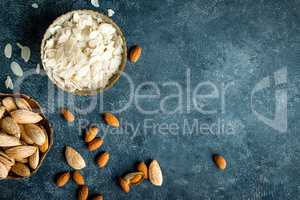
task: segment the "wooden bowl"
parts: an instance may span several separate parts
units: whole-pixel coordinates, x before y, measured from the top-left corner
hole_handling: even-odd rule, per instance
[[[118,81],[120,77],[122,72],[124,71],[127,60],[127,49],[126,40],[122,31],[116,23],[110,18],[103,14],[96,11],[90,10],[76,10],[67,13],[57,18],[49,27],[44,35],[41,45],[41,56],[42,64],[50,80],[56,85],[63,90],[69,92],[76,94],[74,95],[85,96],[93,96],[110,88]],[[65,21],[70,19],[73,15],[76,12],[80,14],[81,13],[89,14],[95,18],[100,17],[103,21],[112,25],[116,28],[117,32],[120,36],[123,41],[123,51],[121,65],[120,63],[119,69],[110,79],[108,84],[103,88],[98,88],[95,90],[78,90],[78,89],[74,91],[64,87],[64,86],[59,83],[53,79],[51,75],[49,75],[49,71],[46,66],[43,60],[44,54],[44,47],[46,43],[46,42],[52,35],[49,30],[53,27],[64,22]]]
[[[47,150],[45,153],[41,153],[40,151],[40,160],[38,165],[36,169],[31,171],[30,177],[36,173],[42,164],[46,156],[53,144],[53,131],[51,126],[49,122],[43,113],[42,109],[38,102],[33,99],[30,97],[23,94],[8,94],[0,93],[0,98],[2,99],[6,97],[11,97],[16,98],[20,97],[25,99],[29,104],[34,112],[39,113],[43,118],[44,119],[37,123],[37,125],[41,125],[44,127],[48,137],[48,145],[49,145]],[[9,174],[7,178],[5,179],[15,179],[13,180],[27,178],[29,177],[21,177],[12,173],[13,172],[9,172]]]

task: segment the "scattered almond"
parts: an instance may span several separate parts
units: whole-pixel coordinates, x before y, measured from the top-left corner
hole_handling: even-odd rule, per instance
[[[66,160],[70,167],[75,168],[73,169],[79,170],[85,167],[86,165],[84,159],[82,157],[76,150],[71,147],[67,146],[65,152],[65,156]]]
[[[68,109],[64,108],[63,109],[62,107],[61,112],[66,121],[71,122],[73,122],[75,119],[75,115],[74,117],[73,113],[71,113]]]
[[[0,123],[0,125],[3,131],[7,133],[16,137],[20,138],[21,133],[20,130],[19,126],[18,125],[11,117],[7,116],[8,117],[3,118]]]
[[[108,152],[104,152],[102,153],[97,157],[96,161],[99,168],[104,168],[107,164],[109,160],[110,155],[109,154]]]
[[[20,138],[18,138],[14,136],[8,135],[4,133],[1,133],[0,131],[0,147],[9,147],[21,145],[21,143],[19,139]]]
[[[70,178],[70,173],[68,172],[63,172],[65,173],[61,173],[58,177],[56,181],[56,185],[59,187],[64,187],[62,186],[66,185]]]
[[[23,98],[15,98],[15,101],[16,105],[19,109],[30,110],[30,111],[32,110],[31,107],[27,101]]]
[[[150,164],[149,167],[149,172],[148,170],[149,175],[149,179],[152,184],[157,186],[161,186],[163,182],[163,178],[161,169],[157,160],[153,160]]]
[[[13,98],[11,97],[4,97],[6,98],[2,99],[2,103],[4,107],[5,107],[8,112],[12,111],[17,109],[17,107],[15,103]]]
[[[25,124],[24,126],[26,133],[35,144],[40,145],[44,144],[45,140],[46,140],[45,135],[42,129],[38,126],[34,124]]]
[[[29,177],[30,175],[30,170],[28,166],[22,163],[18,163],[18,162],[16,163],[12,166],[11,171],[17,175],[24,177]]]
[[[80,200],[87,200],[88,196],[89,190],[87,185],[84,185],[80,187],[78,191],[77,199]]]
[[[77,185],[84,185],[85,184],[84,177],[81,175],[80,171],[77,170],[73,172],[73,177],[72,175],[73,179]]]
[[[88,144],[88,150],[90,151],[94,151],[101,147],[104,142],[104,141],[103,139],[98,137],[99,138],[96,138],[89,143]]]
[[[120,177],[119,180],[119,184],[122,190],[126,193],[130,192],[130,184],[129,180],[126,180]]]
[[[144,179],[144,175],[143,172],[132,172],[134,173],[130,173],[126,175],[125,175],[123,179],[126,180],[128,180],[130,183],[130,185],[137,185],[141,183]]]
[[[10,114],[15,121],[19,124],[34,124],[42,120],[43,119],[41,115],[37,113],[31,112],[33,111],[23,110],[17,110],[10,113]]]
[[[20,159],[26,158],[30,156],[36,152],[37,148],[33,146],[29,146],[21,145],[22,146],[18,146],[10,148],[5,150],[5,153],[11,158],[18,159],[22,160]]]
[[[139,59],[141,55],[142,51],[142,48],[138,46],[134,46],[131,50],[129,56],[130,60],[132,63],[136,63]]]
[[[104,119],[107,124],[113,127],[118,128],[120,127],[120,125],[119,121],[117,117],[111,113],[104,113],[103,116]]]
[[[220,155],[215,154],[214,156],[213,154],[213,160],[218,168],[222,170],[225,170],[227,163],[224,157]]]
[[[85,134],[84,138],[85,142],[89,143],[90,142],[95,138],[99,130],[97,127],[91,127]]]
[[[137,169],[138,171],[143,173],[144,174],[144,178],[147,179],[148,179],[148,169],[147,165],[143,162],[141,162],[137,164]]]

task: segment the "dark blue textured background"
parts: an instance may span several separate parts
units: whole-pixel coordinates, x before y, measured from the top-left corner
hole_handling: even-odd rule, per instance
[[[105,12],[109,7],[117,12],[112,18],[124,31],[129,46],[137,42],[144,48],[141,60],[135,65],[128,63],[125,70],[131,77],[136,86],[146,81],[153,81],[159,85],[162,98],[174,92],[162,84],[168,81],[176,81],[186,90],[186,71],[190,69],[192,90],[199,82],[210,81],[219,86],[223,83],[233,83],[226,93],[226,111],[223,115],[219,110],[220,99],[212,103],[218,110],[218,114],[206,115],[197,112],[192,105],[191,112],[169,114],[142,115],[134,104],[118,115],[121,119],[136,126],[145,119],[150,119],[157,123],[178,123],[181,129],[185,120],[197,119],[202,123],[212,123],[220,118],[235,125],[232,134],[197,134],[185,135],[180,132],[176,134],[159,134],[155,131],[138,131],[135,137],[105,127],[99,113],[112,110],[126,104],[130,96],[128,84],[124,77],[111,89],[105,92],[102,101],[98,95],[96,109],[86,114],[77,111],[75,124],[69,125],[60,118],[57,111],[63,104],[72,107],[85,108],[93,98],[69,96],[69,100],[56,89],[54,99],[48,92],[52,87],[46,76],[36,75],[29,77],[22,85],[21,92],[37,99],[44,108],[54,128],[54,144],[47,158],[37,174],[29,179],[17,181],[0,181],[0,199],[75,199],[76,187],[75,183],[70,183],[64,188],[57,188],[54,184],[55,173],[70,169],[63,160],[63,149],[65,145],[73,145],[85,158],[89,166],[82,171],[92,193],[99,192],[104,194],[105,199],[255,199],[299,199],[300,191],[300,151],[299,118],[300,98],[299,94],[300,74],[300,0],[184,0],[100,0],[101,8],[95,8],[86,0],[1,0],[0,5],[0,45],[2,53],[6,43],[11,42],[14,48],[13,58],[9,60],[0,54],[1,69],[0,82],[3,83],[7,75],[14,77],[9,67],[11,61],[18,61],[25,71],[32,69],[40,62],[39,46],[43,33],[51,22],[60,15],[70,10],[87,8]],[[250,93],[257,82],[281,68],[286,68],[288,72],[288,129],[286,133],[281,133],[265,125],[255,117],[250,108]],[[123,194],[116,183],[116,177],[132,169],[136,161],[154,159],[159,160],[163,171],[164,182],[162,187],[156,187],[147,182],[133,188],[131,193]],[[111,152],[111,159],[108,167],[100,171],[94,163],[95,153],[88,153],[82,139],[80,125],[84,121],[102,126],[101,135],[106,133],[105,144],[102,149]],[[272,116],[274,110],[273,93],[264,92],[259,98],[257,109]],[[212,153],[222,153],[228,161],[228,169],[224,172],[218,171],[211,160]],[[32,57],[28,64],[21,60],[15,42],[30,46],[32,53]],[[159,102],[155,100],[143,100],[142,105],[146,108],[156,108]],[[152,94],[154,89],[145,87],[143,93]],[[4,84],[0,84],[1,92],[12,92],[4,88]],[[39,8],[34,10],[31,6],[35,2],[39,4]],[[171,110],[177,102],[170,100],[169,104]],[[184,98],[183,105],[188,104]]]

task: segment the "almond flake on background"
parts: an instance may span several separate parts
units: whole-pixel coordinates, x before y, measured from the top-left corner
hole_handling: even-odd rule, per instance
[[[12,46],[9,42],[8,44],[6,44],[4,51],[5,57],[7,58],[11,58],[12,54]]]
[[[14,62],[12,62],[10,66],[12,71],[15,75],[20,77],[23,76],[23,71],[21,67],[18,63]]]
[[[99,0],[91,0],[91,4],[95,7],[100,7],[99,2]]]
[[[37,3],[33,3],[31,6],[36,9],[39,7]]]
[[[115,14],[114,10],[110,9],[108,9],[108,16],[111,17]]]
[[[5,83],[6,88],[8,88],[12,90],[13,90],[14,87],[13,84],[12,80],[10,76],[7,76],[7,80],[6,78]]]
[[[39,74],[40,74],[40,69],[41,71],[40,66],[40,64],[37,64],[36,69],[36,73]]]
[[[31,52],[29,47],[25,46],[23,46],[19,43],[17,43],[17,45],[21,50],[21,56],[24,61],[27,62],[30,60]]]

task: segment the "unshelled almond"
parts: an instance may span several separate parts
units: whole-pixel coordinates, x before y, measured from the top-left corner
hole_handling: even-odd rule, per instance
[[[69,172],[65,172],[63,173],[62,173],[57,177],[56,184],[58,187],[64,187],[62,186],[66,185],[70,178],[70,174]]]
[[[137,165],[137,170],[140,172],[144,173],[144,179],[148,179],[148,168],[146,164],[144,163],[146,162],[139,162]]]
[[[149,172],[148,170],[149,175],[149,179],[152,184],[157,186],[161,186],[163,182],[163,178],[161,169],[159,164],[157,160],[154,160],[150,163],[149,168]]]
[[[99,195],[94,196],[92,199],[93,200],[104,200],[103,196],[99,194]]]
[[[46,140],[45,135],[42,129],[38,126],[34,124],[25,124],[24,126],[26,133],[31,139],[35,144],[40,145],[44,144],[45,140]]]
[[[125,177],[122,179],[127,180],[130,182],[130,185],[137,185],[141,183],[144,179],[144,173],[142,172],[134,172],[130,173],[124,176]]]
[[[4,164],[7,168],[8,169],[9,169],[15,164],[15,160],[6,155],[4,152],[0,151],[0,163]]]
[[[34,154],[30,156],[28,160],[29,164],[29,165],[32,169],[36,169],[39,163],[39,151],[37,150]]]
[[[43,153],[44,153],[48,150],[49,146],[49,140],[48,135],[46,131],[42,125],[41,128],[42,129],[45,136],[45,142],[43,144],[39,146],[39,150]]]
[[[22,145],[20,146],[12,147],[8,149],[5,150],[5,154],[9,156],[9,157],[18,160],[16,159],[22,160],[20,159],[26,158],[32,155],[37,151],[37,147],[33,146],[30,146]]]
[[[126,193],[130,192],[130,184],[129,180],[126,180],[120,177],[119,180],[119,184],[122,190]]]
[[[225,170],[227,163],[225,159],[222,155],[215,154],[214,156],[213,154],[213,160],[217,167],[222,170]]]
[[[20,138],[18,138],[14,136],[8,135],[4,133],[1,133],[0,131],[0,147],[11,147],[21,145],[21,143],[19,139]]]
[[[90,127],[86,133],[85,132],[84,138],[85,142],[89,143],[90,142],[95,138],[99,130],[97,127],[91,127],[91,129]]]
[[[104,168],[107,164],[109,160],[110,156],[108,152],[104,152],[102,153],[97,157],[96,161],[99,168]]]
[[[20,138],[21,133],[20,128],[16,122],[14,121],[12,117],[8,116],[6,117],[4,117],[0,122],[0,126],[4,132],[10,135],[12,135],[18,138]]]
[[[86,185],[84,185],[80,187],[78,191],[77,198],[79,200],[87,200],[89,192],[88,186]]]
[[[99,137],[97,138],[96,138],[89,143],[88,144],[88,150],[90,151],[94,151],[101,147],[104,142],[105,141],[101,138]]]
[[[133,47],[130,52],[129,55],[130,60],[132,63],[136,63],[139,59],[141,55],[142,51],[142,48],[136,45],[136,46]]]
[[[2,103],[4,107],[5,107],[8,112],[13,111],[11,110],[16,110],[17,108],[16,104],[15,103],[13,98],[11,97],[4,97],[6,98],[2,99]]]
[[[62,114],[66,121],[71,123],[72,122],[75,120],[75,117],[71,111],[70,111],[66,108],[62,108],[61,110],[61,114]]]
[[[104,119],[107,124],[113,127],[118,128],[120,127],[120,125],[119,121],[117,117],[111,113],[104,113],[103,116]]]
[[[74,169],[79,170],[85,167],[86,165],[84,159],[82,157],[74,148],[67,146],[65,152],[65,156],[66,160],[70,167],[72,167]]]
[[[23,98],[15,98],[15,101],[16,105],[19,109],[30,110],[30,111],[32,110],[31,107],[27,101]]]
[[[34,144],[34,142],[27,134],[25,130],[24,125],[20,124],[19,125],[19,126],[21,134],[21,139],[28,144]]]
[[[72,177],[76,184],[79,185],[84,185],[85,183],[84,178],[81,174],[79,170],[77,170],[73,172],[73,176]]]
[[[41,115],[37,113],[31,112],[33,111],[23,110],[16,110],[11,112],[10,113],[10,114],[15,121],[19,124],[33,124],[37,123],[43,119]]]
[[[30,175],[30,170],[28,166],[22,163],[16,162],[18,163],[16,163],[12,166],[11,171],[17,175],[24,177],[29,177]]]

